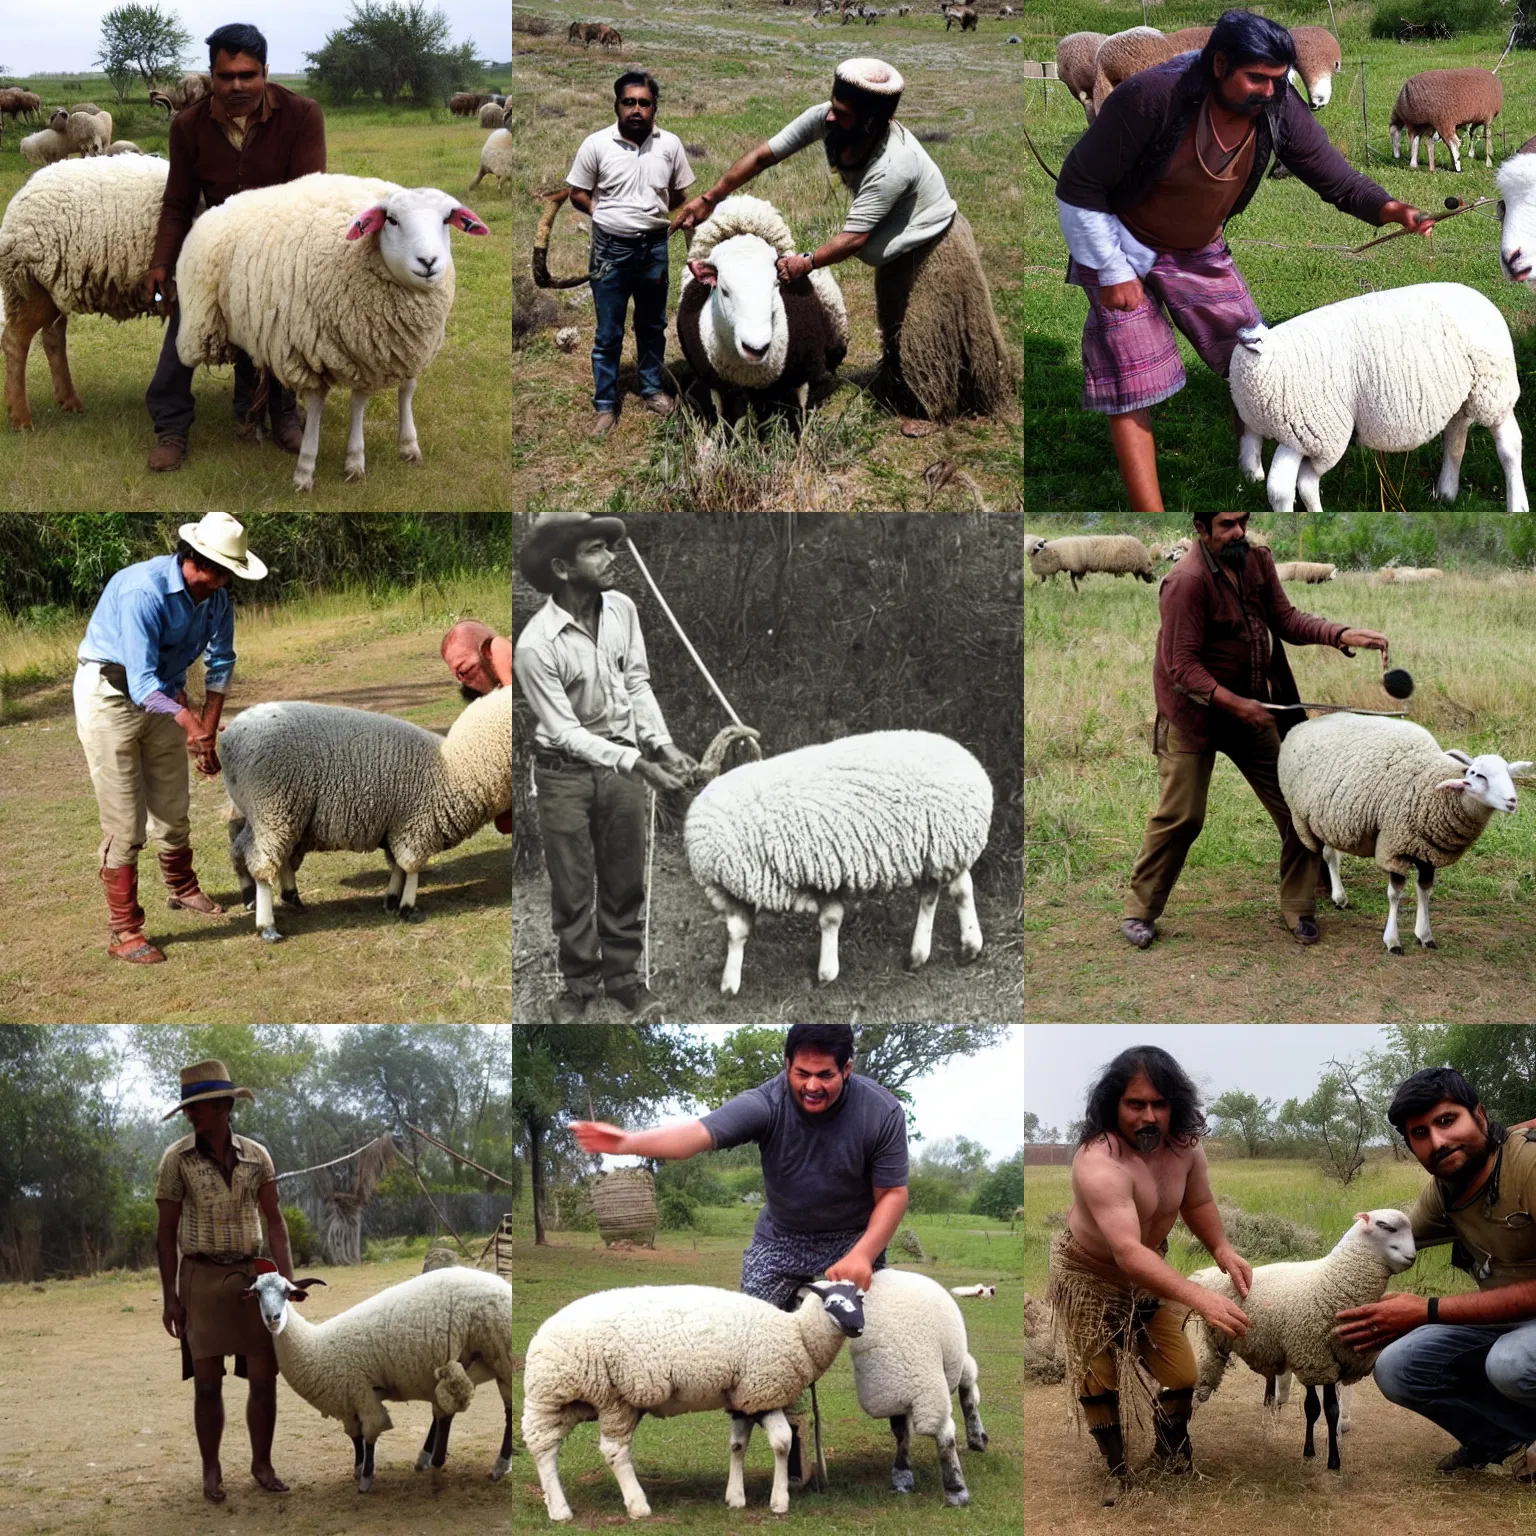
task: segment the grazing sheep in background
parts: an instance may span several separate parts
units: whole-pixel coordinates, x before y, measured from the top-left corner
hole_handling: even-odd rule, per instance
[[[144,154],[143,150],[135,142],[124,140],[117,140],[110,143],[105,152],[109,156],[115,156],[125,154]]]
[[[1341,53],[1339,41],[1327,28],[1319,26],[1303,26],[1289,29],[1296,49],[1296,66],[1291,72],[1290,78],[1314,112],[1327,105],[1331,97],[1333,75],[1341,70]]]
[[[1092,103],[1095,115],[1111,91],[1124,79],[1183,53],[1202,49],[1213,30],[1208,27],[1185,28],[1168,35],[1148,26],[1136,26],[1106,38],[1095,55]]]
[[[92,156],[103,153],[111,141],[112,127],[111,115],[87,103],[68,111],[62,108],[56,110],[50,118],[49,128],[64,138],[69,146],[66,152]]]
[[[1428,136],[1428,170],[1435,171],[1434,134],[1438,134],[1451,151],[1455,171],[1460,172],[1458,127],[1470,124],[1468,135],[1469,154],[1475,155],[1474,138],[1479,123],[1484,129],[1485,164],[1491,169],[1490,133],[1492,120],[1502,112],[1503,82],[1489,70],[1474,68],[1425,71],[1410,77],[1403,85],[1392,110],[1390,128],[1394,161],[1398,159],[1401,133],[1406,130],[1412,137],[1409,167],[1416,169],[1419,138]]]
[[[167,91],[151,90],[148,94],[149,104],[164,108],[170,117],[211,93],[212,89],[211,75],[205,72],[190,72],[183,74],[179,82]]]
[[[398,447],[403,461],[422,460],[411,405],[419,376],[440,350],[456,291],[450,230],[486,236],[488,227],[454,197],[436,188],[407,188],[372,178],[315,173],[287,183],[237,194],[196,219],[178,258],[175,275],[180,309],[178,355],[186,366],[228,362],[237,348],[305,399],[305,427],[292,485],[301,492],[312,488],[326,394],[335,386],[353,393],[344,471],[349,482],[365,476],[363,417],[368,396],[393,387],[398,390]]]
[[[1075,592],[1080,577],[1091,573],[1132,574],[1149,583],[1154,580],[1151,553],[1138,537],[1130,535],[1094,535],[1090,536],[1071,536],[1049,540],[1034,552],[1030,559],[1031,569],[1041,583],[1063,570],[1068,573]]]
[[[17,118],[24,117],[31,121],[41,112],[42,100],[36,93],[17,87],[2,87],[0,91],[0,126],[3,126],[3,117],[10,116],[14,122]]]
[[[1078,31],[1068,35],[1057,42],[1056,51],[1059,78],[1065,83],[1070,92],[1082,105],[1089,123],[1093,121],[1097,113],[1093,98],[1097,49],[1106,39],[1106,34],[1094,31]]]
[[[973,960],[983,947],[969,870],[986,846],[992,813],[993,787],[981,763],[959,743],[927,731],[882,731],[845,737],[741,765],[706,783],[688,810],[683,838],[691,871],[718,912],[725,914],[729,945],[720,990],[730,997],[739,992],[744,947],[758,912],[816,911],[822,935],[817,981],[828,984],[838,976],[838,933],[847,899],[917,885],[921,897],[907,967],[915,971],[929,959],[934,915],[942,885],[956,902],[961,930],[961,964]],[[730,744],[746,732],[732,725],[717,735],[700,766],[700,777],[716,775]]]
[[[1278,778],[1298,835],[1308,850],[1323,852],[1335,907],[1348,905],[1339,869],[1340,851],[1373,860],[1389,874],[1389,914],[1382,938],[1389,953],[1402,954],[1398,933],[1399,905],[1409,871],[1417,874],[1416,937],[1423,948],[1437,948],[1431,932],[1428,903],[1436,869],[1455,864],[1480,836],[1494,811],[1513,814],[1519,804],[1512,777],[1533,767],[1529,761],[1508,763],[1495,752],[1471,758],[1461,751],[1441,749],[1428,730],[1410,721],[1341,712],[1303,722],[1287,734],[1278,759]]]
[[[477,117],[481,106],[489,99],[489,94],[482,92],[472,92],[462,91],[454,94],[449,98],[447,105],[451,114],[466,117]],[[592,31],[595,36],[595,26]]]
[[[1382,584],[1414,584],[1442,579],[1445,573],[1439,568],[1394,567],[1388,566],[1377,573],[1377,581]]]
[[[622,47],[622,34],[615,28],[606,24],[599,24],[596,30],[596,40],[600,46]]]
[[[431,858],[463,841],[512,805],[511,690],[498,689],[467,706],[443,737],[404,720],[367,711],[299,702],[267,702],[243,711],[220,737],[225,786],[234,810],[228,827],[231,859],[247,907],[254,903],[258,933],[269,944],[281,940],[273,916],[272,885],[277,882],[284,905],[303,911],[294,878],[307,852],[383,850],[391,873],[384,909],[414,919],[418,877]]]
[[[19,144],[19,151],[23,158],[38,167],[45,167],[63,160],[71,154],[73,147],[67,134],[53,127],[51,123],[46,127],[22,138]]]
[[[494,102],[488,102],[481,107],[479,114],[479,123],[482,128],[493,129],[498,129],[504,126],[506,118],[506,108]]]
[[[976,30],[978,19],[976,10],[970,5],[944,8],[946,22],[945,31],[949,30],[952,24],[959,22],[962,32]]]
[[[950,1287],[951,1294],[962,1297],[981,1298],[985,1299],[995,1297],[996,1291],[996,1285],[991,1286],[976,1284],[978,1285]]]
[[[1278,578],[1281,582],[1294,581],[1315,584],[1334,580],[1336,576],[1336,565],[1318,562],[1293,561],[1277,563],[1276,569]]]
[[[513,172],[512,135],[508,128],[498,128],[490,134],[482,148],[478,172],[467,190],[473,191],[487,175],[496,179],[498,195],[503,189],[503,183],[510,180]]]
[[[1444,457],[1433,495],[1441,501],[1455,500],[1469,425],[1475,421],[1489,428],[1506,478],[1507,508],[1512,512],[1528,510],[1521,466],[1521,432],[1513,411],[1520,389],[1509,328],[1493,302],[1472,288],[1454,283],[1425,283],[1359,295],[1302,314],[1271,329],[1262,325],[1241,329],[1228,376],[1233,404],[1244,425],[1238,463],[1246,479],[1263,480],[1262,440],[1278,439],[1268,476],[1268,501],[1274,511],[1292,512],[1297,494],[1308,511],[1321,511],[1319,478],[1341,459],[1355,435],[1362,446],[1404,453],[1444,433]]]

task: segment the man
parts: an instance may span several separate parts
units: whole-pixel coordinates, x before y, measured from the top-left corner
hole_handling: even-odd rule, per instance
[[[1438,1298],[1397,1291],[1375,1304],[1339,1311],[1335,1334],[1342,1342],[1365,1352],[1381,1349],[1373,1377],[1386,1398],[1430,1419],[1454,1437],[1459,1445],[1437,1463],[1442,1474],[1502,1462],[1536,1440],[1536,1277],[1536,1131],[1518,1125],[1511,1131],[1490,1118],[1472,1087],[1458,1070],[1438,1066],[1415,1073],[1399,1085],[1387,1114],[1390,1123],[1433,1179],[1420,1193],[1410,1215],[1415,1244],[1420,1248],[1453,1242],[1452,1265],[1472,1275],[1478,1291]],[[1531,1483],[1535,1469],[1521,1466],[1516,1479]]]
[[[233,574],[254,582],[265,577],[267,566],[247,549],[244,527],[229,514],[216,512],[181,527],[175,553],[125,567],[108,580],[80,645],[73,694],[77,733],[86,754],[103,835],[97,855],[110,913],[109,955],[133,963],[160,963],[166,956],[143,936],[145,915],[137,896],[137,861],[148,834],[155,842],[172,907],[218,916],[224,910],[199,890],[190,843],[190,797],[185,748],[204,777],[220,772],[216,747],[220,716],[235,663],[233,606],[226,590]],[[205,701],[201,712],[190,707],[184,687],[188,668],[201,655],[205,661]]]
[[[517,554],[519,568],[527,582],[550,597],[516,638],[512,667],[535,717],[534,756],[539,826],[551,882],[552,914],[564,990],[549,1003],[554,1023],[578,1023],[601,985],[637,1022],[659,1018],[663,1006],[638,975],[643,936],[646,784],[655,790],[681,789],[697,761],[674,747],[654,695],[635,603],[616,589],[615,554],[609,544],[626,533],[622,520],[583,512],[541,515]]]
[[[158,365],[144,398],[158,439],[148,458],[149,470],[176,471],[185,457],[195,409],[192,391],[193,370],[179,361],[176,344],[180,316],[171,275],[201,198],[211,209],[240,191],[283,183],[326,168],[324,121],[320,105],[266,78],[267,42],[252,25],[231,23],[208,36],[212,93],[175,114],[170,127],[168,176],[153,254],[144,282],[152,302],[162,295],[170,311]],[[258,433],[269,411],[273,438],[287,451],[298,454],[303,438],[293,393],[259,374],[248,356],[237,351],[234,366],[234,411],[237,437]]]
[[[851,59],[836,66],[831,100],[810,107],[773,137],[738,159],[711,189],[685,204],[672,220],[672,228],[693,229],[719,202],[767,168],[820,140],[828,162],[854,197],[841,232],[813,251],[781,256],[776,266],[782,284],[855,256],[875,269],[875,300],[884,353],[881,365],[884,386],[902,411],[942,422],[960,414],[994,415],[1010,393],[1010,365],[971,228],[949,193],[942,174],[915,135],[894,119],[905,81],[895,68],[877,59]]]
[[[230,1116],[236,1097],[255,1102],[250,1089],[234,1086],[224,1062],[207,1059],[181,1071],[181,1102],[163,1118],[185,1113],[193,1132],[167,1148],[159,1163],[154,1194],[159,1211],[158,1246],[165,1331],[181,1341],[182,1379],[194,1378],[194,1420],[202,1464],[204,1497],[215,1503],[225,1500],[219,1452],[224,1424],[222,1388],[225,1355],[235,1355],[235,1375],[249,1378],[247,1423],[252,1449],[251,1475],[268,1492],[288,1491],[270,1462],[277,1407],[277,1359],[258,1307],[242,1294],[260,1272],[271,1272],[274,1264],[256,1257],[262,1241],[261,1216],[276,1269],[290,1281],[294,1279],[287,1226],[278,1203],[275,1167],[265,1146],[230,1131]]]
[[[459,681],[461,696],[467,703],[499,687],[510,686],[512,679],[512,647],[509,639],[495,634],[486,624],[468,618],[453,625],[444,637],[441,648],[442,657]],[[513,814],[510,808],[495,817],[494,825],[499,832],[510,834],[513,827]]]
[[[634,299],[634,329],[640,392],[646,409],[665,419],[675,406],[662,387],[669,277],[668,212],[682,203],[694,176],[680,138],[653,125],[659,101],[659,83],[648,73],[631,69],[614,81],[616,125],[589,135],[580,145],[567,178],[572,205],[591,219],[590,280],[596,320],[592,353],[595,416],[591,438],[604,440],[615,426],[619,407],[618,374],[628,303]]]
[[[1193,513],[1197,541],[1160,584],[1160,624],[1153,677],[1157,712],[1154,739],[1161,792],[1131,876],[1121,933],[1131,944],[1147,949],[1190,849],[1202,829],[1215,754],[1222,751],[1243,774],[1274,821],[1281,836],[1280,903],[1282,919],[1300,944],[1311,945],[1320,937],[1315,915],[1316,887],[1322,871],[1321,854],[1309,851],[1296,833],[1276,775],[1281,732],[1305,717],[1272,711],[1265,704],[1295,705],[1300,698],[1281,642],[1333,645],[1351,657],[1355,646],[1379,649],[1386,668],[1387,636],[1296,611],[1283,590],[1269,549],[1246,542],[1248,513]]]
[[[1209,1184],[1207,1161],[1199,1139],[1206,1129],[1197,1090],[1177,1062],[1159,1047],[1130,1047],[1112,1060],[1089,1091],[1083,1127],[1072,1165],[1072,1200],[1067,1229],[1052,1242],[1047,1292],[1067,1352],[1067,1383],[1108,1466],[1102,1504],[1117,1503],[1127,1472],[1119,1397],[1124,1392],[1148,1393],[1135,1361],[1161,1388],[1152,1404],[1156,1463],[1169,1472],[1193,1470],[1188,1424],[1198,1372],[1193,1350],[1182,1329],[1190,1309],[1227,1335],[1240,1338],[1247,1332],[1247,1316],[1235,1303],[1193,1284],[1167,1263],[1167,1235],[1179,1216],[1230,1278],[1239,1296],[1247,1296],[1252,1268],[1228,1243]]]
[[[1221,16],[1199,56],[1185,54],[1132,76],[1117,86],[1062,166],[1057,188],[1059,220],[1070,254],[1066,280],[1083,288],[1090,302],[1083,332],[1084,410],[1109,415],[1111,439],[1132,510],[1163,511],[1150,409],[1182,388],[1186,378],[1169,318],[1210,368],[1225,379],[1238,331],[1261,318],[1224,238],[1225,223],[1248,206],[1273,154],[1324,200],[1370,225],[1393,222],[1426,235],[1434,221],[1351,168],[1286,79],[1295,62],[1294,42],[1284,26],[1248,11],[1230,10]]]
[[[824,1271],[827,1280],[848,1280],[867,1291],[874,1271],[886,1267],[885,1248],[906,1210],[908,1169],[905,1114],[895,1096],[869,1078],[852,1075],[853,1036],[851,1026],[796,1024],[785,1037],[785,1073],[730,1100],[703,1118],[655,1131],[628,1133],[607,1123],[575,1122],[571,1129],[584,1151],[683,1160],[705,1150],[723,1150],[755,1140],[760,1148],[765,1200],[742,1264],[741,1291],[792,1311],[798,1289]],[[805,1476],[800,1430],[804,1414],[792,1413],[791,1474],[802,1483]]]

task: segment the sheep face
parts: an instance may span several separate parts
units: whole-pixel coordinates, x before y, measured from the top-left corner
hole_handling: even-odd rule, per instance
[[[765,363],[777,337],[787,336],[787,323],[776,271],[776,253],[767,241],[753,235],[737,235],[720,242],[712,251],[710,261],[690,260],[688,264],[693,278],[711,289],[709,310],[717,335],[737,352],[741,360],[753,364]]]
[[[846,1337],[857,1338],[862,1335],[865,1325],[863,1306],[863,1293],[850,1281],[819,1281],[801,1287],[797,1292],[797,1299],[803,1300],[813,1295],[818,1298],[824,1311]]]
[[[1509,763],[1497,753],[1484,754],[1472,759],[1459,750],[1450,749],[1446,754],[1467,765],[1461,777],[1442,781],[1436,788],[1442,791],[1464,795],[1469,800],[1486,806],[1493,811],[1512,813],[1517,810],[1518,800],[1512,776],[1529,770],[1534,764],[1527,761]]]
[[[246,1297],[255,1296],[261,1309],[262,1320],[271,1335],[275,1336],[283,1332],[289,1321],[288,1305],[290,1301],[301,1303],[307,1298],[307,1287],[315,1284],[324,1285],[324,1280],[309,1278],[292,1284],[278,1272],[260,1274],[241,1294]]]
[[[1414,1264],[1417,1251],[1409,1220],[1402,1212],[1393,1208],[1382,1208],[1357,1214],[1354,1225],[1339,1244],[1357,1239],[1357,1233],[1378,1250],[1384,1263],[1391,1273],[1402,1273]]]
[[[449,230],[452,226],[469,235],[488,235],[488,227],[470,210],[437,188],[408,188],[394,193],[384,202],[375,204],[356,216],[345,236],[350,241],[377,234],[379,255],[392,279],[407,288],[428,289],[439,287],[453,267]]]
[[[1504,162],[1496,178],[1497,188],[1501,195],[1498,208],[1503,227],[1500,252],[1502,269],[1510,280],[1536,287],[1536,153],[1518,152]]]

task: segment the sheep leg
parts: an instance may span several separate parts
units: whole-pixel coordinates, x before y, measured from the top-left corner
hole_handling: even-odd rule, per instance
[[[1491,169],[1491,150],[1489,141],[1491,132],[1491,119],[1482,124],[1484,134],[1485,166]]]
[[[1267,481],[1267,495],[1271,510],[1288,513],[1294,510],[1297,480],[1303,457],[1298,450],[1284,443],[1278,443],[1272,459]]]
[[[1293,1382],[1293,1374],[1288,1370],[1281,1373],[1277,1379],[1276,1386],[1274,1409],[1277,1414],[1288,1404]]]
[[[906,967],[909,971],[915,971],[925,964],[930,956],[933,922],[939,896],[938,882],[925,880],[920,883],[920,896],[918,913]]]
[[[1452,418],[1445,428],[1443,443],[1443,459],[1441,471],[1433,490],[1434,499],[1453,502],[1458,494],[1460,469],[1465,450],[1471,416],[1463,413]]]
[[[327,390],[323,388],[305,392],[305,422],[300,452],[293,476],[293,486],[296,491],[308,491],[312,490],[314,473],[317,461],[321,424]]]
[[[1392,145],[1392,157],[1394,161],[1399,160],[1399,155],[1402,130],[1400,125],[1393,123],[1388,127]]]
[[[973,883],[969,870],[964,870],[947,887],[948,893],[955,902],[960,925],[961,940],[960,965],[968,964],[980,954],[983,946],[983,937],[975,904]]]
[[[1264,472],[1262,460],[1262,435],[1254,431],[1244,423],[1240,438],[1238,460],[1240,472],[1250,482],[1256,483],[1264,480]]]
[[[944,1504],[949,1507],[962,1507],[968,1504],[969,1498],[957,1449],[955,1427],[952,1415],[947,1411],[948,1403],[946,1398],[946,1416],[935,1436],[944,1494]]]
[[[400,898],[398,915],[402,922],[420,921],[422,916],[415,908],[419,876],[419,871],[405,872],[402,892]]]
[[[405,872],[394,860],[392,856],[386,852],[390,875],[385,900],[385,912],[395,912],[400,904],[400,897],[405,879]]]
[[[363,1493],[370,1492],[373,1483],[374,1471],[375,1440],[367,1438],[360,1432],[352,1436],[355,1450],[355,1470],[358,1492]]]
[[[66,333],[67,316],[55,310],[54,315],[41,326],[39,334],[50,369],[55,399],[62,409],[68,412],[82,412],[84,408],[73,383],[68,366]]]
[[[417,379],[413,377],[400,384],[397,393],[398,417],[398,449],[400,458],[405,462],[420,463],[423,457],[419,446],[412,408],[413,397],[417,386]],[[361,458],[361,445],[359,445],[359,455]]]
[[[503,1439],[499,1454],[490,1471],[489,1480],[498,1482],[510,1468],[512,1449],[512,1407],[509,1395],[504,1403],[505,1422]]]
[[[550,1520],[554,1522],[564,1522],[573,1519],[573,1513],[563,1492],[558,1475],[558,1452],[564,1436],[572,1426],[566,1426],[552,1444],[536,1450],[530,1445],[528,1449],[533,1450],[536,1467]],[[525,1416],[524,1424],[526,1445],[528,1422]]]
[[[820,904],[818,919],[821,935],[821,943],[817,979],[819,984],[828,984],[836,980],[839,973],[838,952],[838,933],[844,914],[844,904],[834,899],[827,899]]]
[[[1327,1465],[1329,1470],[1339,1471],[1341,1465],[1338,1447],[1338,1432],[1339,1414],[1338,1389],[1336,1383],[1326,1383],[1323,1388],[1323,1408],[1328,1428],[1329,1442]]]
[[[798,415],[799,437],[803,438],[805,431],[807,418],[809,383],[802,383],[796,387],[796,398],[798,406]]]
[[[431,1421],[424,1443],[415,1464],[415,1470],[419,1472],[431,1464],[434,1450],[438,1424],[439,1420],[435,1415]]]
[[[722,995],[735,996],[739,992],[744,948],[746,942],[752,931],[753,921],[751,910],[734,900],[726,910],[726,925],[728,936],[728,951],[720,987]]]
[[[914,1485],[914,1478],[910,1466],[910,1428],[908,1415],[893,1415],[888,1419],[896,1442],[895,1453],[890,1476],[890,1486],[894,1492],[904,1494],[912,1492]]]
[[[1306,1424],[1303,1458],[1311,1458],[1315,1456],[1314,1436],[1314,1426],[1321,1412],[1316,1386],[1306,1385],[1304,1409]]]
[[[1338,850],[1325,843],[1323,849],[1323,858],[1327,868],[1330,882],[1330,898],[1337,909],[1344,909],[1347,905],[1347,897],[1341,877],[1340,858]],[[1284,1393],[1279,1402],[1283,1403],[1289,1395],[1289,1381],[1287,1376]]]
[[[1310,458],[1304,458],[1299,468],[1297,483],[1297,493],[1305,509],[1314,513],[1321,512],[1320,487],[1320,477],[1317,467]]]
[[[1507,512],[1528,512],[1529,506],[1522,471],[1522,434],[1512,411],[1492,429],[1497,454],[1506,477]]]
[[[1431,932],[1429,913],[1429,898],[1433,885],[1435,870],[1432,864],[1416,860],[1417,881],[1416,885],[1417,907],[1414,933],[1422,948],[1437,948]]]
[[[349,430],[344,459],[344,478],[349,483],[364,479],[366,471],[363,425],[368,395],[363,391],[354,389],[351,393]]]
[[[1409,169],[1417,169],[1417,158],[1421,135],[1416,131],[1411,134],[1411,151]],[[1432,159],[1433,153],[1433,141],[1430,142],[1431,168],[1433,163]]]
[[[789,1474],[789,1456],[792,1440],[791,1430],[783,1410],[775,1409],[763,1415],[763,1426],[774,1454],[774,1473],[769,1503],[770,1511],[776,1514],[786,1514],[789,1508],[788,1478]]]
[[[1398,924],[1399,906],[1406,883],[1406,876],[1390,871],[1388,896],[1389,904],[1389,914],[1383,934],[1383,942],[1389,953],[1398,954],[1404,953],[1398,935]]]
[[[451,1425],[453,1416],[449,1415],[439,1418],[434,1418],[433,1425],[428,1434],[428,1440],[432,1445],[431,1466],[435,1469],[442,1469],[445,1464]]]
[[[256,925],[259,935],[264,942],[275,943],[282,940],[283,935],[276,929],[273,908],[272,887],[269,881],[258,879],[256,886]]]
[[[632,1425],[630,1432],[621,1438],[611,1437],[605,1432],[600,1432],[599,1445],[600,1452],[612,1471],[620,1488],[628,1515],[632,1518],[646,1517],[652,1512],[632,1466],[631,1441],[633,1430]]]
[[[300,911],[307,910],[299,895],[296,887],[296,876],[289,863],[285,862],[279,866],[278,877],[280,900],[285,907]]]
[[[1459,155],[1459,146],[1460,142],[1459,135],[1453,130],[1445,141],[1450,149],[1453,160],[1453,168],[1458,174],[1461,170]]]
[[[56,367],[50,352],[50,366],[53,370],[56,398],[69,409],[78,411],[81,407],[68,376],[67,361],[63,359],[63,319],[47,292],[34,284],[24,302],[14,307],[6,316],[0,347],[4,353],[6,370],[5,401],[12,424],[19,429],[29,429],[32,424],[26,389],[26,367],[32,339],[40,328],[47,334],[53,320],[58,319],[61,365]],[[60,395],[60,366],[67,394]],[[73,398],[73,404],[66,403],[68,398]]]
[[[729,1508],[740,1509],[745,1507],[744,1480],[744,1460],[754,1426],[754,1420],[747,1415],[731,1413],[730,1456],[728,1479],[725,1502]]]
[[[967,1356],[958,1385],[958,1394],[965,1425],[968,1449],[984,1453],[989,1443],[989,1438],[983,1426],[979,1411],[980,1395],[974,1358]]]

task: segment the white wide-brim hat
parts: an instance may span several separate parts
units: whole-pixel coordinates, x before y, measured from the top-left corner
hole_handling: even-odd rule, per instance
[[[201,554],[248,580],[260,580],[267,574],[268,568],[258,557],[248,551],[245,529],[241,523],[226,512],[209,512],[198,523],[181,525],[178,536]]]

